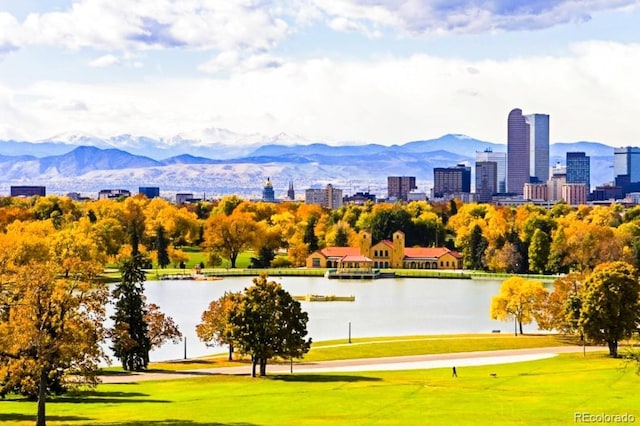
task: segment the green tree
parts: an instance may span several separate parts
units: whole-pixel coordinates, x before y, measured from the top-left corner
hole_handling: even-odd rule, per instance
[[[338,226],[336,230],[334,244],[337,247],[348,247],[349,245],[349,234],[347,229],[346,226]]]
[[[528,250],[529,268],[532,272],[543,274],[546,272],[550,251],[550,239],[546,232],[538,228],[533,234]]]
[[[310,349],[311,339],[305,340],[307,333],[308,314],[302,311],[300,303],[296,300],[276,282],[267,280],[267,276],[263,275],[253,279],[254,285],[244,290],[244,294],[233,306],[228,318],[230,329],[229,335],[235,346],[243,353],[251,355],[252,363],[252,376],[256,377],[256,366],[260,367],[260,376],[266,376],[266,368],[268,360],[274,357],[280,357],[289,359],[302,357]]]
[[[318,217],[312,214],[308,219],[305,228],[304,232],[303,241],[307,245],[309,254],[319,249],[318,238],[315,233],[315,226],[318,221]]]
[[[146,369],[149,361],[149,353],[151,346],[146,318],[147,312],[144,295],[144,288],[145,274],[140,265],[141,261],[139,254],[123,261],[120,269],[122,280],[113,290],[112,295],[115,300],[115,313],[110,317],[114,322],[110,335],[114,356],[120,360],[123,368],[130,371],[140,371]]]
[[[223,296],[209,303],[209,307],[202,314],[200,323],[196,327],[196,333],[199,339],[207,344],[228,345],[229,351],[228,356],[228,360],[232,362],[234,349],[233,342],[230,337],[230,332],[229,315],[234,306],[234,304],[238,302],[242,295],[239,293],[226,292]]]
[[[169,242],[165,234],[165,230],[162,225],[158,225],[156,229],[156,238],[155,245],[157,253],[157,261],[159,266],[163,269],[170,264],[170,260],[168,252],[168,248]]]
[[[488,241],[484,238],[481,227],[476,224],[472,229],[469,238],[469,242],[467,247],[464,251],[464,255],[465,267],[474,270],[480,270],[484,269],[483,258],[485,251],[488,246]]]
[[[539,281],[526,280],[520,277],[512,277],[505,280],[502,284],[500,290],[500,294],[492,298],[490,313],[491,318],[502,321],[509,320],[516,320],[520,334],[524,334],[522,325],[531,323],[537,313],[538,308],[544,301],[547,295],[547,291]]]
[[[588,277],[585,283],[579,322],[579,326],[583,329],[586,337],[597,343],[607,343],[610,357],[618,357],[618,344],[620,340],[630,337],[637,328],[640,321],[640,287],[635,268],[626,262],[611,262],[598,265]]]

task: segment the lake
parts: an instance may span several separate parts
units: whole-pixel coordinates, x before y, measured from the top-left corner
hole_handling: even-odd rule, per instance
[[[355,302],[301,302],[303,308],[309,315],[308,329],[309,335],[315,341],[334,339],[348,339],[350,326],[352,338],[378,336],[388,336],[457,333],[487,333],[497,329],[504,333],[513,333],[514,324],[495,321],[489,318],[489,313],[491,298],[498,293],[502,281],[490,280],[416,278],[403,278],[368,280],[331,280],[321,277],[268,277],[279,283],[293,295],[315,294],[344,296],[355,295]],[[222,296],[225,291],[241,291],[252,284],[252,277],[227,277],[217,281],[148,281],[145,285],[145,293],[149,303],[156,303],[164,313],[172,317],[186,338],[187,357],[195,357],[224,352],[226,348],[208,347],[196,338],[195,327],[210,302]],[[185,345],[168,343],[150,354],[152,362],[184,358]],[[534,324],[524,325],[526,331],[535,332],[538,327]]]

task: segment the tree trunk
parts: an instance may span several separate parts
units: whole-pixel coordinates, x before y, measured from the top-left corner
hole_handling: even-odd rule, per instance
[[[233,345],[231,344],[229,344],[229,352],[228,361],[232,361],[233,359],[233,351],[234,353]]]
[[[608,344],[609,351],[610,355],[610,357],[617,358],[618,356],[618,344],[617,340],[611,340],[607,342]]]
[[[47,375],[47,370],[43,367],[40,372],[39,384],[38,397],[38,402],[37,415],[36,426],[46,426],[46,405],[45,407],[46,399]]]
[[[258,360],[252,355],[252,377],[255,378],[256,376],[256,368]]]
[[[523,335],[523,331],[522,322],[519,321],[519,329],[520,335]]]
[[[233,253],[230,257],[231,268],[234,269],[235,269],[236,265],[236,261],[238,256],[237,254],[233,255]]]
[[[261,358],[260,361],[260,376],[265,378],[266,374],[267,358]]]

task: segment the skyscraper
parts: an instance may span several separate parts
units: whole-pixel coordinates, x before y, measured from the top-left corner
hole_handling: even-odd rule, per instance
[[[640,148],[636,147],[623,147],[614,149],[614,177],[628,175],[630,183],[640,182]]]
[[[522,195],[524,184],[529,182],[530,170],[530,127],[522,113],[521,109],[513,109],[508,116],[507,155],[507,192]]]
[[[475,189],[478,202],[490,202],[492,199],[492,195],[497,192],[497,163],[493,161],[476,161],[476,171],[475,175],[476,179]]]
[[[388,198],[395,198],[398,200],[402,200],[407,201],[407,196],[412,190],[417,189],[416,182],[416,178],[413,176],[388,176]]]
[[[506,187],[507,159],[507,152],[493,152],[490,147],[485,150],[481,152],[479,151],[476,152],[476,162],[495,162],[497,167],[496,170],[496,183],[497,187],[494,192],[501,193],[507,192]],[[477,184],[477,177],[476,179],[476,186]],[[477,186],[476,191],[477,193]]]
[[[585,184],[588,194],[590,191],[590,157],[583,152],[566,152],[566,183],[580,183]]]
[[[471,177],[471,168],[464,165],[464,164],[460,164],[455,167],[443,168],[434,168],[434,181],[433,196],[439,198],[448,195],[455,195],[463,193],[470,193]]]
[[[524,117],[528,125],[529,123],[530,135],[529,139],[530,143],[529,153],[530,151],[530,176],[536,177],[541,182],[546,182],[549,178],[549,115],[545,114],[531,114]]]

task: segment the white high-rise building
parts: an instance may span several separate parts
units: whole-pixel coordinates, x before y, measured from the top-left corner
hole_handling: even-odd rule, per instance
[[[529,148],[530,176],[535,177],[541,182],[546,182],[549,178],[549,146],[550,140],[549,133],[549,115],[545,114],[530,114],[524,116],[526,121],[529,125],[530,136],[529,140],[530,145]]]
[[[497,172],[496,176],[497,180],[497,193],[506,193],[507,159],[507,152],[494,152],[489,148],[484,151],[480,152],[476,152],[476,162],[495,162],[497,165]]]

